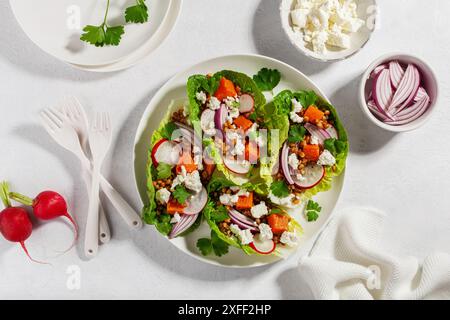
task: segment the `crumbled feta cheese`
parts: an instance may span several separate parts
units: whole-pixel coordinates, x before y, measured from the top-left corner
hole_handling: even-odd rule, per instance
[[[298,199],[294,194],[290,194],[289,196],[282,198],[277,197],[270,192],[268,198],[269,196],[270,201],[275,204],[288,208],[293,208],[297,207],[302,203],[298,202],[297,204],[294,204],[293,200]]]
[[[350,47],[351,43],[350,34],[357,32],[364,25],[364,21],[358,18],[356,0],[298,0],[290,14],[294,32],[298,32],[302,33],[304,41],[312,47],[313,51],[323,53],[327,52],[327,45],[345,49]]]
[[[194,163],[196,166],[198,170],[203,170],[203,158],[202,154],[195,154],[193,159]]]
[[[235,194],[238,196],[242,196],[247,197],[251,194],[245,189],[241,189]]]
[[[273,234],[272,230],[269,225],[265,224],[266,223],[262,223],[258,226],[260,233],[260,235],[259,236],[261,240],[272,240],[273,238]]]
[[[293,111],[291,111],[290,114],[290,120],[295,123],[302,123],[304,119],[296,113]]]
[[[226,130],[226,135],[228,142],[232,147],[233,145],[233,149],[231,149],[231,155],[236,156],[234,155],[240,156],[244,154],[245,150],[244,137],[239,134],[238,132],[230,130]]]
[[[201,91],[196,93],[196,98],[202,105],[206,103],[207,97],[205,93],[206,92]]]
[[[164,188],[162,188],[156,192],[156,200],[162,204],[166,204],[169,200],[171,193],[170,191]]]
[[[232,107],[230,108],[228,108],[228,112],[227,121],[231,123],[232,123],[235,118],[239,117],[240,113],[238,108]]]
[[[241,230],[238,225],[234,224],[231,224],[230,226],[230,230],[233,234],[237,236],[239,235]]]
[[[300,162],[296,154],[295,153],[291,153],[288,158],[288,164],[294,169],[298,169],[299,164]]]
[[[231,186],[230,189],[231,191],[236,192],[240,191],[240,187],[238,186]]]
[[[290,232],[284,231],[280,238],[280,242],[287,245],[287,246],[292,247],[296,246],[298,243],[299,239],[298,235],[294,232]]]
[[[319,140],[317,136],[313,135],[312,135],[310,139],[310,144],[314,145],[318,145],[319,144]]]
[[[257,219],[262,217],[263,216],[268,214],[268,209],[264,201],[262,201],[257,205],[253,206],[251,209],[251,213],[253,217]]]
[[[317,162],[318,165],[332,166],[333,165],[336,163],[336,159],[334,157],[328,150],[324,150],[319,157],[319,158]]]
[[[220,108],[221,103],[220,102],[217,98],[213,96],[214,97],[211,97],[210,101],[209,101],[207,106],[212,110],[214,110],[214,111]]]
[[[195,193],[199,193],[202,190],[203,186],[201,182],[200,175],[198,170],[196,170],[191,173],[189,173],[186,175],[184,183],[187,189],[194,191]]]
[[[171,220],[170,221],[171,224],[173,224],[177,223],[181,221],[181,217],[177,211],[173,216]]]
[[[249,229],[245,229],[247,230],[241,230],[241,231],[238,236],[238,237],[240,240],[242,245],[246,245],[252,243],[253,241],[253,235]]]
[[[232,155],[242,156],[245,152],[245,145],[241,139],[237,139],[235,143],[234,147],[231,152]]]
[[[219,197],[219,201],[222,202],[220,203],[226,206],[232,206],[236,204],[238,202],[239,196],[235,194],[225,194],[227,193],[223,194]]]
[[[303,107],[299,101],[297,101],[294,97],[291,101],[292,105],[292,111],[295,111],[293,112],[298,113],[302,111]]]
[[[176,186],[181,185],[185,182],[185,179],[187,172],[184,166],[181,166],[181,174],[178,174],[175,178],[172,183],[171,189],[172,191],[175,190]]]
[[[208,109],[202,113],[202,114],[200,122],[200,125],[202,129],[206,135],[212,136],[216,134],[215,123],[215,111]]]
[[[232,108],[237,108],[237,107],[239,104],[239,98],[231,97],[227,97],[224,101],[227,107]]]

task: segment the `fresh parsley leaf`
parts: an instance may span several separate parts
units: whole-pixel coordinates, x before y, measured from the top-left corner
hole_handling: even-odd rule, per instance
[[[88,25],[84,27],[83,32],[84,32],[81,36],[80,38],[81,40],[89,43],[98,47],[100,47],[104,46],[106,36],[104,26],[102,25],[98,26]]]
[[[322,209],[317,202],[313,201],[314,200],[309,200],[306,207],[306,213],[307,219],[309,222],[317,220]]]
[[[257,115],[255,111],[253,111],[248,117],[248,119],[254,122],[258,121],[257,120]]]
[[[299,124],[294,125],[290,126],[289,130],[288,141],[290,143],[295,143],[303,141],[303,139],[306,133],[306,130],[303,125]]]
[[[178,184],[172,194],[179,204],[185,204],[188,197],[191,196],[191,195],[184,186]]]
[[[227,254],[229,250],[229,246],[226,242],[219,238],[215,231],[211,231],[211,239],[206,238],[202,238],[198,240],[196,245],[202,254],[203,255],[208,255],[214,252],[215,255],[220,257],[221,256]]]
[[[219,257],[228,253],[229,249],[229,244],[219,238],[219,237],[212,229],[211,234],[211,241],[214,253],[215,253],[215,255]]]
[[[157,179],[165,179],[169,178],[172,174],[172,166],[168,165],[170,164],[163,163],[159,163],[156,169],[157,173]]]
[[[106,29],[105,36],[105,44],[115,46],[119,45],[121,38],[124,33],[124,27],[120,25],[120,26],[111,27],[107,27]]]
[[[145,5],[145,0],[137,0],[136,5],[126,8],[125,15],[125,21],[129,23],[144,23],[148,21],[148,9],[146,3]]]
[[[278,181],[273,182],[270,187],[272,194],[279,198],[284,198],[288,196],[289,196],[290,192],[288,187],[286,183],[282,180],[278,180]]]
[[[198,239],[196,246],[205,257],[213,252],[213,248],[211,240],[207,238],[200,238],[202,239]]]
[[[346,144],[346,143],[337,139],[333,138],[329,138],[324,141],[324,148],[329,151],[335,157],[343,151],[345,150]]]
[[[227,210],[225,206],[219,206],[219,207],[211,212],[211,219],[215,221],[216,222],[221,222],[229,218],[229,216]]]
[[[317,94],[313,91],[301,91],[297,93],[294,93],[294,98],[298,100],[304,108],[308,108],[311,105],[315,104],[318,98]]]
[[[274,69],[262,68],[257,74],[253,76],[253,79],[259,88],[263,91],[270,91],[274,89],[279,83],[281,79],[281,74],[278,70]]]
[[[172,139],[172,135],[174,131],[178,128],[177,125],[173,122],[168,122],[164,127],[161,134],[163,138],[168,139],[166,140],[170,140]]]

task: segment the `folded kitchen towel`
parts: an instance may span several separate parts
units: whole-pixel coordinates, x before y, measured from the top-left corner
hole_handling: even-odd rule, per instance
[[[415,257],[398,257],[389,253],[387,248],[381,248],[381,238],[385,215],[377,210],[368,208],[350,208],[338,213],[323,230],[308,256],[302,258],[299,263],[299,273],[304,283],[308,284],[315,299],[450,299],[450,255],[442,253],[433,254],[425,258],[422,264]]]

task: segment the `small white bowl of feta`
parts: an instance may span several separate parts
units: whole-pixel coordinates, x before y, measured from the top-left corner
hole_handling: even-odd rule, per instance
[[[376,26],[377,18],[377,5],[376,0],[282,0],[280,10],[282,26],[292,44],[301,52],[307,56],[314,59],[327,62],[341,60],[345,59],[355,54],[364,47],[370,38],[372,33]]]

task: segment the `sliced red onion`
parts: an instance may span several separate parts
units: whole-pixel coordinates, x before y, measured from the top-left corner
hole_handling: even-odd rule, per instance
[[[418,70],[413,64],[409,64],[401,81],[394,95],[390,104],[389,103],[388,111],[394,115],[404,109],[413,99],[416,94],[418,89],[420,85],[420,75]]]
[[[393,87],[396,89],[397,89],[405,73],[405,71],[402,67],[398,61],[391,61],[389,64],[390,75],[390,79]]]
[[[373,88],[372,92],[373,94],[373,98],[380,112],[385,113],[391,103],[392,98],[393,96],[393,92],[392,87],[390,81],[390,73],[389,69],[383,69],[379,74],[373,82]]]
[[[181,215],[180,221],[175,224],[174,225],[169,235],[169,239],[172,239],[176,237],[187,230],[188,229],[193,225],[198,217],[198,214],[192,215],[183,215],[185,214]]]
[[[325,130],[321,129],[316,126],[311,124],[312,123],[306,123],[304,126],[312,136],[315,136],[318,140],[320,145],[322,145],[326,139],[332,138],[331,137],[331,135]]]
[[[414,121],[424,114],[428,108],[430,100],[428,96],[417,102],[414,106],[410,107],[413,108],[418,111],[414,112],[413,112],[394,121],[386,121],[385,123],[392,125],[398,126],[399,125],[403,125],[411,122]],[[418,106],[415,105],[417,104]]]
[[[227,109],[227,107],[223,104],[221,104],[220,108],[216,110],[215,115],[215,124],[216,128],[222,131],[226,121],[228,112]]]
[[[190,127],[181,123],[177,122],[174,123],[179,127],[179,128],[181,135],[189,144],[192,144],[192,142],[195,146],[200,147],[202,146],[202,143],[200,139],[196,133],[195,135],[194,129]]]
[[[333,126],[329,126],[326,130],[330,136],[332,138],[339,139],[339,136],[337,131]]]
[[[255,221],[243,214],[234,209],[230,209],[229,212],[230,217],[233,216],[238,220],[246,224],[251,227],[257,227],[257,225]]]
[[[416,102],[420,100],[425,96],[429,96],[428,95],[426,91],[423,87],[419,87],[419,88],[414,98],[414,102]]]
[[[375,68],[372,72],[370,77],[373,79],[376,79],[377,77],[383,70],[388,68],[388,65],[387,64],[383,64]]]
[[[283,146],[280,158],[280,162],[283,174],[289,184],[293,186],[294,182],[290,173],[288,160],[289,152],[289,147],[287,142],[285,142]]]
[[[385,120],[389,120],[389,119],[385,114],[381,113],[373,100],[371,100],[367,102],[367,105],[370,111],[379,119],[384,121]]]
[[[242,113],[247,113],[252,111],[254,107],[254,98],[249,94],[242,94],[239,98],[239,103],[240,101],[239,108],[239,112]]]

